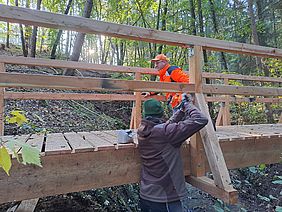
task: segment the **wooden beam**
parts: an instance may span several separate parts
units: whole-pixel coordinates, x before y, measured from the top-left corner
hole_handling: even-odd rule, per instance
[[[4,135],[4,119],[5,121],[4,116],[5,106],[4,102],[5,88],[1,88],[0,86],[0,136]],[[4,73],[5,71],[5,65],[4,63],[0,63],[0,73]]]
[[[278,123],[281,123],[282,125],[282,114],[281,112],[280,117]]]
[[[282,78],[280,77],[275,78],[273,77],[252,76],[244,75],[235,74],[231,74],[215,73],[203,72],[202,74],[204,78],[217,79],[223,79],[227,78],[233,80],[243,80],[250,81],[267,82],[278,83],[282,83]]]
[[[157,69],[147,68],[138,67],[122,66],[117,66],[102,64],[95,64],[91,63],[74,61],[54,60],[49,59],[33,58],[20,57],[10,56],[2,56],[1,54],[0,58],[0,62],[2,62],[8,64],[26,65],[29,66],[51,67],[58,68],[69,68],[81,70],[104,72],[134,73],[153,74],[157,75],[158,73]]]
[[[268,102],[273,103],[282,103],[282,98],[269,98],[257,97],[256,99],[255,97],[255,102],[264,103]],[[231,97],[230,95],[229,100],[231,102],[241,103],[244,102],[250,102],[254,101],[247,97]],[[206,101],[209,102],[222,102],[226,99],[225,98],[224,96],[215,96],[211,97],[205,97]]]
[[[223,126],[223,107],[220,107],[220,108],[216,121],[216,126]]]
[[[17,162],[14,158],[12,162],[13,164],[8,177],[4,171],[0,171],[0,184],[1,188],[0,193],[0,203],[36,198],[47,196],[87,190],[91,189],[108,187],[138,182],[140,175],[140,158],[138,148],[127,148],[123,149],[102,151],[51,155],[42,157],[42,164],[43,168],[29,165],[25,166]],[[185,169],[183,174],[190,175],[190,169],[189,146],[187,145],[181,149],[183,157],[183,161]]]
[[[268,138],[266,137],[240,140],[234,141],[228,141],[220,142],[220,144],[228,169],[234,169],[247,167],[254,166],[260,164],[273,164],[281,162],[282,137],[272,137]],[[209,169],[206,164],[207,171]]]
[[[224,126],[229,125],[231,125],[231,121],[230,106],[230,96],[226,95],[225,96],[225,100],[223,106],[223,118],[222,116],[223,124]],[[224,78],[224,84],[228,86],[229,84],[229,80],[228,78]]]
[[[196,134],[192,136],[189,143],[190,144],[190,148],[191,166],[191,175],[197,177],[204,176],[206,172],[205,163],[205,158],[206,160],[205,153],[205,152],[201,138],[200,133],[196,133]]]
[[[238,191],[233,188],[230,188],[226,190],[222,189],[217,187],[212,179],[209,178],[204,176],[200,177],[188,176],[189,177],[186,177],[187,182],[188,182],[192,185],[210,194],[215,197],[220,199],[229,204],[236,204],[238,201]]]
[[[0,62],[8,64],[13,64],[31,66],[49,67],[60,68],[73,68],[78,69],[82,71],[84,70],[93,71],[107,72],[136,73],[158,75],[157,69],[151,68],[136,67],[126,66],[117,66],[102,64],[96,64],[84,62],[67,61],[61,60],[54,60],[38,58],[14,57],[16,56],[6,56],[0,55]],[[251,76],[235,74],[228,74],[216,73],[202,72],[202,78],[220,79],[229,78],[227,79],[254,81],[263,82],[282,83],[282,78],[267,77],[257,76]]]
[[[4,73],[0,73],[0,87],[15,87],[38,88],[68,89],[75,90],[96,90],[129,91],[134,91],[141,92],[145,91],[168,92],[187,92],[194,93],[194,85],[190,84],[165,82],[142,81],[130,80],[122,80],[103,78],[87,78],[63,76],[57,76],[35,75],[26,74]]]
[[[231,182],[231,181],[223,155],[219,142],[218,137],[216,136],[212,121],[209,114],[208,107],[205,101],[204,96],[205,95],[201,94],[196,93],[195,96],[197,105],[202,112],[209,118],[209,122],[208,123],[200,132],[207,157],[209,163],[209,167],[210,167],[214,177],[215,184],[220,188],[225,190],[229,190],[233,188]]]
[[[191,51],[191,55],[189,58],[189,64],[190,68],[189,71],[189,79],[190,83],[195,84],[195,92],[198,93],[202,93],[202,72],[203,62],[202,57],[203,51],[201,46],[195,46]]]
[[[141,108],[142,101],[141,100],[142,96],[141,98],[141,92],[135,92],[136,99],[135,104],[135,110],[136,108],[135,117],[135,122],[134,124],[136,130],[141,122],[142,115]],[[140,73],[136,73],[135,76],[135,80],[141,80],[141,75]]]
[[[7,92],[7,90],[4,94],[4,99],[10,99],[33,100],[83,100],[116,101],[134,101],[136,97],[132,94],[99,94],[95,93],[91,94],[87,93],[66,93],[34,92]],[[255,98],[255,102],[264,103],[268,102],[273,103],[282,103],[282,98],[263,98],[259,97]],[[218,96],[210,97],[205,96],[205,100],[208,102],[223,102],[226,98],[222,96]],[[234,102],[238,103],[245,102],[251,102],[250,98],[236,97],[230,97],[230,102]],[[166,101],[165,97],[161,95],[157,95],[153,97],[160,101]],[[142,102],[147,99],[141,96]]]
[[[43,168],[28,165],[28,166],[21,165],[14,159],[11,171],[8,177],[4,171],[0,171],[0,203],[22,200],[79,191],[88,190],[94,188],[106,187],[138,182],[140,174],[140,156],[137,148],[133,147],[132,148],[120,149],[117,150],[113,149],[106,151],[85,152],[65,154],[59,154],[46,156],[42,156],[42,162]],[[269,138],[265,137],[254,137],[253,139],[237,138],[240,140],[228,141],[220,141],[226,163],[229,169],[241,168],[256,165],[263,163],[277,163],[281,160],[282,138],[278,136]],[[184,164],[184,170],[185,176],[191,175],[190,152],[190,145],[184,145],[181,149],[182,157]],[[206,172],[210,171],[208,163],[205,166]]]
[[[254,45],[214,39],[176,33],[167,32],[143,28],[111,23],[107,22],[91,20],[90,18],[77,17],[35,10],[18,7],[8,6],[1,4],[0,7],[0,20],[10,22],[51,28],[72,30],[74,31],[91,34],[102,34],[108,36],[117,37],[126,39],[139,40],[149,42],[179,46],[196,45],[203,46],[203,48],[210,50],[230,52],[232,53],[247,54],[264,57],[282,58],[282,50],[275,48],[265,47]]]
[[[263,96],[282,96],[282,88],[270,88],[254,86],[234,86],[228,85],[230,86],[222,85],[216,85],[204,84],[203,87],[203,91],[204,93],[215,94],[223,94],[236,95],[234,94],[241,95],[245,95],[250,96],[248,95]]]

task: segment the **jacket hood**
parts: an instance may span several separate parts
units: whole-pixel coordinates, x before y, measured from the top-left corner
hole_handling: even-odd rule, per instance
[[[164,121],[163,119],[149,116],[144,119],[142,119],[140,126],[138,128],[137,135],[138,133],[138,138],[140,139],[149,137],[151,135],[151,131],[154,126],[160,124],[164,123]]]

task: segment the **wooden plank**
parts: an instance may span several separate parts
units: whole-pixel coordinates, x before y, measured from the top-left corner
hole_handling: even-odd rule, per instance
[[[95,100],[104,101],[102,100],[111,101],[134,101],[136,97],[132,94],[100,94],[76,93],[55,93],[45,92],[47,93],[39,92],[5,92],[4,98],[7,99],[11,99],[32,100]]]
[[[58,68],[67,68],[78,69],[81,71],[85,70],[92,71],[110,72],[135,73],[153,74],[157,75],[158,71],[156,69],[148,68],[137,67],[123,66],[117,66],[102,64],[95,64],[91,63],[74,61],[56,60],[37,58],[29,58],[23,57],[7,56],[1,55],[0,58],[0,62],[2,62],[8,64],[26,65],[29,66],[51,67]]]
[[[97,136],[102,139],[106,140],[107,142],[112,144],[115,145],[116,145],[118,140],[117,139],[117,135],[113,135],[106,130],[107,131],[91,131],[91,133]]]
[[[133,106],[131,111],[131,115],[130,126],[129,124],[130,128],[130,129],[134,129],[135,127],[134,126],[135,120],[136,114],[135,116],[136,111],[135,106]]]
[[[26,143],[30,144],[32,147],[36,147],[40,152],[43,150],[43,146],[45,138],[45,135],[43,134],[34,134],[30,136]]]
[[[225,190],[232,189],[231,179],[230,178],[225,162],[222,151],[220,147],[218,138],[215,133],[214,129],[209,113],[207,105],[204,98],[204,96],[205,95],[196,93],[195,96],[197,105],[202,112],[209,118],[209,122],[208,123],[200,132],[207,157],[208,159],[209,165],[213,174],[215,183],[218,187]]]
[[[69,61],[59,60],[54,60],[38,58],[32,58],[20,57],[8,56],[0,55],[0,62],[8,64],[14,64],[32,66],[52,67],[59,68],[73,68],[78,69],[82,71],[87,70],[92,71],[90,70],[98,71],[107,72],[138,73],[145,74],[158,75],[157,69],[151,68],[136,67],[124,66],[115,66],[103,64],[97,64],[82,62]],[[237,80],[241,80],[254,81],[263,82],[282,83],[282,78],[255,76],[244,75],[234,74],[212,73],[206,72],[202,72],[202,77],[206,78],[217,79],[223,79],[225,78]]]
[[[203,176],[204,176],[206,172],[205,171],[205,152],[201,138],[200,134],[198,133],[196,133],[196,134],[192,136],[189,143],[190,145],[191,164],[191,175],[196,177]]]
[[[39,198],[37,198],[35,199],[25,200],[21,202],[19,206],[17,208],[15,212],[33,212],[39,200]]]
[[[139,182],[140,172],[140,158],[138,149],[134,148],[126,149],[88,152],[72,154],[47,155],[42,157],[42,168],[35,166],[26,166],[19,164],[14,159],[10,174],[8,177],[4,172],[0,172],[0,203],[36,198],[47,196],[67,193],[120,185]],[[182,149],[183,161],[186,175],[190,173],[189,169],[190,165],[189,151],[189,145]]]
[[[194,85],[190,84],[181,83],[161,82],[144,81],[132,80],[123,80],[104,78],[86,78],[63,76],[56,76],[36,75],[26,74],[4,73],[0,73],[0,87],[15,87],[38,88],[68,89],[77,90],[102,90],[125,91],[137,91],[141,92],[145,91],[168,92],[188,92],[193,93],[194,89]]]
[[[141,96],[141,92],[135,92],[136,99],[135,102],[135,110],[136,108],[135,117],[134,128],[137,129],[141,122],[142,114],[141,108],[142,100],[141,102],[142,97]],[[140,73],[136,73],[135,76],[135,80],[143,80],[141,79],[141,75]]]
[[[62,154],[71,153],[71,151],[72,151],[62,133],[55,133],[51,134],[47,134],[46,136],[45,151],[44,151],[46,155],[58,154]]]
[[[236,95],[234,94],[241,95],[245,95],[250,96],[248,95],[267,96],[282,96],[282,88],[269,88],[254,86],[235,86],[227,85],[229,86],[223,85],[216,85],[204,84],[203,87],[203,91],[204,93],[215,94],[223,94]]]
[[[202,93],[202,69],[203,65],[202,62],[203,62],[202,58],[203,50],[202,52],[202,47],[198,46],[195,46],[192,50],[191,56],[189,58],[190,73],[189,74],[189,83],[195,84],[195,92],[200,93]]]
[[[223,107],[220,107],[220,108],[216,121],[216,126],[222,126],[223,124]]]
[[[264,103],[268,102],[273,103],[282,103],[282,98],[267,98],[257,97],[256,99],[255,97],[255,102]],[[245,98],[239,97],[231,97],[230,95],[229,100],[230,102],[234,102],[238,103],[245,102],[251,102],[250,98],[244,97]],[[205,97],[206,101],[209,102],[222,102],[226,99],[225,98],[224,96],[215,96],[211,97]]]
[[[0,20],[10,22],[51,28],[71,30],[84,33],[99,34],[127,39],[137,40],[179,46],[196,45],[203,46],[203,48],[210,50],[231,52],[234,53],[247,54],[264,57],[271,57],[282,58],[282,50],[275,48],[265,47],[254,45],[214,39],[176,33],[155,30],[112,23],[101,21],[92,20],[88,18],[70,16],[68,15],[56,14],[48,12],[28,9],[18,7],[8,6],[1,4],[0,7]]]
[[[4,134],[4,113],[5,107],[4,100],[5,88],[0,88],[0,136],[3,136]],[[4,63],[0,63],[0,73],[4,73],[6,70],[5,71],[5,67]]]
[[[102,138],[101,138],[94,134],[89,132],[78,132],[79,135],[83,136],[83,138],[93,145],[95,147],[94,151],[112,150],[116,148],[115,147],[113,144]]]
[[[212,179],[209,178],[204,176],[200,177],[198,177],[188,176],[189,177],[186,177],[187,182],[188,182],[192,185],[210,194],[215,197],[220,199],[229,204],[236,204],[238,201],[238,191],[232,188],[225,190],[222,189],[217,187]]]
[[[10,99],[33,100],[91,100],[122,101],[135,101],[135,96],[130,94],[98,94],[76,93],[52,93],[48,92],[44,93],[40,92],[7,92],[7,90],[4,94],[4,99]],[[258,97],[254,101],[261,103],[268,103],[266,102],[275,103],[282,103],[282,98],[264,98]],[[229,97],[230,102],[234,102],[238,103],[245,102],[251,102],[250,98],[244,97],[245,98],[239,97]],[[209,97],[206,96],[205,98],[207,102],[223,102],[225,97],[221,96],[217,96]],[[158,95],[153,97],[160,101],[165,101],[165,97],[161,95]],[[146,100],[142,95],[140,100],[144,101]]]
[[[90,143],[86,140],[84,140],[82,136],[79,134],[75,132],[67,132],[69,133],[64,133],[64,137],[66,138],[68,142],[71,146],[72,148],[72,152],[81,152],[94,151],[95,147],[94,145]]]
[[[254,76],[244,75],[235,74],[231,74],[215,73],[203,72],[202,74],[204,78],[217,79],[222,79],[227,78],[233,80],[241,80],[252,81],[265,82],[282,83],[282,78],[280,77],[275,78],[273,77]]]
[[[274,138],[257,138],[242,140],[238,140],[230,142],[226,141],[227,142],[220,142],[220,143],[228,169],[234,169],[248,167],[257,165],[262,164],[272,164],[281,162],[282,142],[282,137],[278,137]],[[206,165],[207,171],[209,169]]]
[[[222,120],[223,118],[223,124],[224,126],[229,125],[231,125],[231,121],[230,106],[230,96],[226,95],[225,96],[225,100],[223,104],[224,104],[223,107],[223,115]],[[228,78],[224,78],[224,85],[229,85],[229,80]]]

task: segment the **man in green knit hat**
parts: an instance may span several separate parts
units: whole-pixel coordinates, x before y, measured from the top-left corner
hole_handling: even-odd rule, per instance
[[[186,195],[185,182],[182,159],[180,152],[181,145],[190,137],[195,133],[201,129],[207,124],[208,120],[187,98],[183,98],[183,102],[179,108],[168,121],[165,122],[163,118],[164,111],[160,102],[154,99],[150,99],[144,102],[143,107],[144,117],[142,120],[137,132],[139,149],[142,163],[141,170],[140,193],[140,206],[142,212],[181,212],[185,211],[181,201]]]

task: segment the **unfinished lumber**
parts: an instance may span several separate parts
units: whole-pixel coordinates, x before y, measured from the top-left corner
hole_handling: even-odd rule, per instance
[[[191,176],[187,176],[186,179],[190,184],[208,193],[215,197],[220,199],[229,204],[236,204],[238,201],[238,191],[233,188],[224,189],[217,187],[213,180],[205,176],[197,177]]]
[[[204,96],[203,94],[196,93],[195,95],[196,99],[196,103],[200,110],[209,118],[209,122],[208,123],[200,132],[203,143],[211,171],[212,171],[214,178],[215,185],[224,190],[229,190],[233,188],[232,186],[230,177],[227,168],[223,155],[221,148],[219,144],[219,140],[215,133],[215,131],[209,113],[207,105],[205,101]]]
[[[50,28],[71,30],[84,33],[95,34],[102,34],[108,36],[134,40],[165,44],[179,46],[189,46],[200,45],[209,50],[222,51],[243,54],[247,54],[264,57],[282,58],[282,50],[275,48],[266,47],[255,45],[219,40],[210,38],[206,38],[198,36],[187,35],[178,33],[166,32],[157,30],[118,24],[101,21],[92,20],[88,18],[70,16],[68,15],[56,14],[48,12],[17,7],[12,6],[8,6],[1,4],[0,7],[0,20],[15,23],[19,23]]]
[[[46,88],[74,90],[96,90],[129,91],[144,92],[142,91],[167,92],[187,92],[194,93],[194,85],[192,84],[164,82],[157,82],[137,80],[123,80],[103,78],[76,77],[64,76],[52,76],[29,74],[1,73],[0,73],[0,87],[15,87],[38,88]]]

